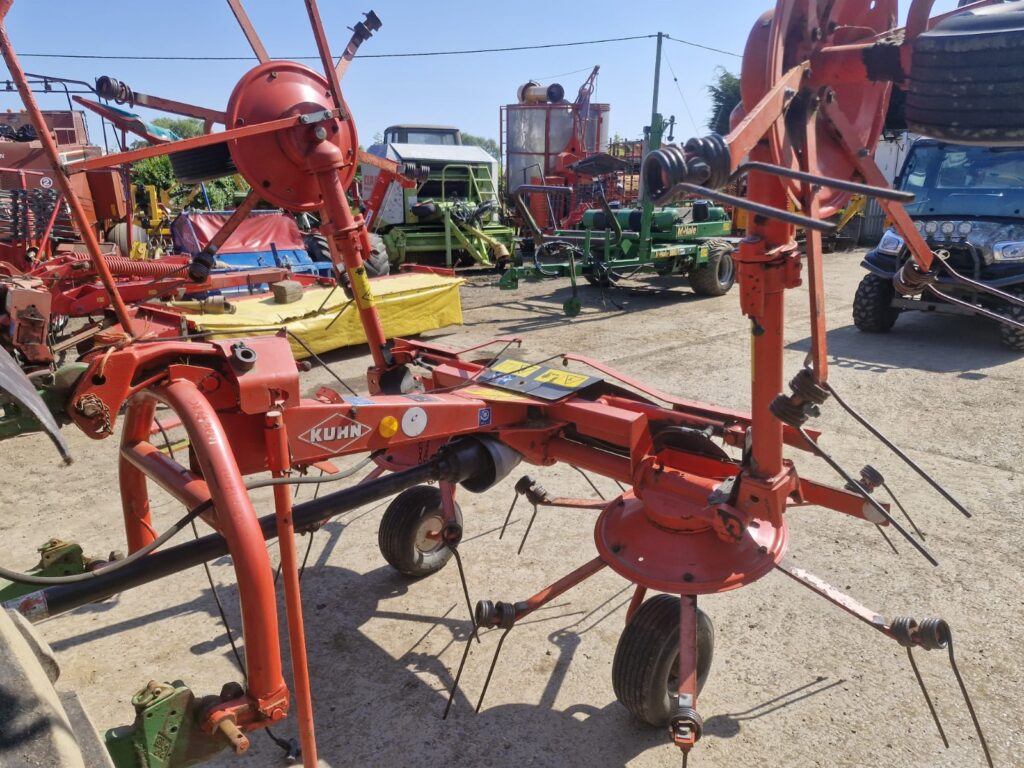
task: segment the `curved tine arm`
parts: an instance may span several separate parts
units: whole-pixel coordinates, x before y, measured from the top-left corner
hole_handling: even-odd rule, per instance
[[[242,0],[227,0],[229,6],[260,63],[264,63],[270,60],[268,53],[261,40],[255,30],[242,4]]]

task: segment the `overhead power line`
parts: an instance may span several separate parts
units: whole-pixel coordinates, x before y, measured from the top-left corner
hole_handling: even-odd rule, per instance
[[[713,52],[738,58],[742,58],[742,54],[739,54],[732,52],[677,38],[671,36],[666,34],[664,37],[669,40],[688,46],[702,49]]]
[[[396,53],[358,54],[356,58],[365,59],[405,58],[467,55],[574,47],[655,38],[657,34],[646,34],[611,38],[542,44],[445,51],[429,51]],[[24,58],[151,61],[252,61],[256,56],[218,56],[140,55],[82,54],[60,53],[33,53],[19,53]],[[739,55],[665,35],[667,39],[686,45],[732,56]],[[319,56],[291,56],[281,58],[299,61],[304,60],[319,61]]]

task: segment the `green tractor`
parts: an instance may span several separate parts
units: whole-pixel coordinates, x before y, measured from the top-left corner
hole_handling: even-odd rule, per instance
[[[448,267],[495,267],[508,261],[513,248],[515,231],[501,222],[501,206],[496,190],[498,162],[479,146],[464,145],[459,129],[445,126],[398,125],[386,129],[383,142],[369,147],[369,153],[417,170],[403,181],[382,176],[378,168],[368,163],[363,164],[363,198],[380,200],[370,222],[371,230],[380,235],[391,263],[397,265],[404,262],[441,263]],[[378,182],[385,186],[383,190],[377,188]]]

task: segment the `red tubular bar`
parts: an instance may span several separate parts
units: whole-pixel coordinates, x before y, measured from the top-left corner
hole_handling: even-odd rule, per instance
[[[516,622],[520,621],[528,615],[601,570],[607,565],[601,557],[596,557],[521,603],[516,603]]]
[[[348,275],[375,368],[386,369],[390,367],[384,355],[386,339],[363,262],[362,254],[369,255],[371,249],[368,233],[358,220],[352,214],[338,170],[334,169],[316,174],[323,198],[323,205],[330,233],[328,240],[335,263],[342,263]]]
[[[317,768],[318,762],[302,608],[290,485],[274,485],[278,540],[281,559],[281,573],[284,589],[296,707],[304,768]],[[280,411],[266,413],[265,436],[269,466],[275,478],[285,477],[290,468],[289,449],[286,429]]]
[[[130,400],[125,422],[122,446],[131,455],[133,446],[146,441],[158,401],[167,404],[180,419],[191,443],[198,470],[206,481],[215,506],[216,528],[227,541],[239,587],[249,694],[262,714],[271,719],[282,718],[287,707],[287,691],[282,674],[276,605],[271,564],[256,515],[223,427],[213,407],[193,383],[186,380],[178,380],[147,391]],[[149,505],[145,474],[122,453],[121,464],[122,501],[131,545],[133,536],[139,539],[142,518],[149,524]],[[168,471],[160,471],[154,479],[177,489],[172,493],[180,498],[189,496],[189,486],[194,490],[194,474],[182,473],[176,482]],[[146,469],[154,466],[154,462],[145,462]]]
[[[146,477],[141,468],[125,455],[125,451],[133,445],[147,440],[158,402],[152,397],[141,395],[129,404],[123,423],[121,448],[122,457],[119,463],[119,481],[127,542],[131,554],[157,538],[153,531]]]
[[[697,641],[697,598],[692,595],[681,595],[680,601],[679,647],[680,651],[678,662],[678,692],[681,706],[696,710],[697,702],[697,661],[696,657]],[[691,729],[684,733],[678,731],[672,732],[674,743],[686,752],[693,747],[698,737],[697,733]]]
[[[101,281],[108,292],[117,319],[127,334],[132,335],[131,317],[121,296],[117,293],[113,278],[106,264],[102,262],[98,240],[80,200],[76,195],[61,162],[57,147],[34,97],[9,38],[3,22],[13,0],[4,0],[0,5],[0,50],[28,114],[35,128],[45,153],[54,170],[54,174],[61,193],[68,202],[77,228],[89,252],[98,263],[96,268]]]
[[[207,482],[180,465],[149,442],[137,441],[122,445],[120,453],[122,458],[132,466],[144,474],[185,506],[192,509],[210,500]]]

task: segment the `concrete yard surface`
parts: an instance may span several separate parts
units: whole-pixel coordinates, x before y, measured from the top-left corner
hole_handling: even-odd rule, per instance
[[[851,303],[860,276],[859,252],[825,256],[830,379],[838,392],[936,477],[975,514],[966,520],[830,401],[810,426],[823,431],[822,444],[854,474],[866,463],[878,468],[923,530],[940,567],[933,567],[890,531],[898,556],[870,524],[811,506],[788,513],[791,559],[883,615],[941,616],[953,627],[956,655],[998,766],[1024,766],[1024,622],[1021,503],[1024,480],[1024,356],[1001,349],[996,327],[984,320],[904,314],[890,335],[863,335],[852,326]],[[480,714],[472,712],[500,633],[488,631],[471,651],[451,715],[442,721],[445,699],[471,626],[454,563],[428,579],[409,582],[386,565],[377,548],[377,527],[384,504],[339,516],[297,547],[310,555],[302,583],[319,749],[323,766],[679,766],[680,758],[665,732],[634,724],[613,695],[610,672],[631,589],[608,568],[524,621],[508,636]],[[689,759],[691,768],[850,766],[983,766],[985,761],[944,651],[914,653],[952,744],[944,750],[902,648],[779,573],[746,588],[699,599],[715,623],[717,639],[711,676],[698,704],[706,732]],[[643,381],[686,398],[745,409],[749,406],[750,322],[739,313],[738,290],[714,300],[695,297],[680,278],[636,278],[609,292],[582,286],[583,313],[572,321],[561,315],[569,283],[549,280],[501,293],[494,277],[473,276],[463,289],[466,326],[429,333],[426,337],[457,348],[509,333],[525,337],[520,358],[535,362],[568,350],[597,358]],[[75,688],[99,729],[131,722],[130,696],[150,680],[185,680],[200,696],[240,678],[203,568],[196,568],[40,624],[64,669],[59,686]],[[96,442],[69,427],[66,431],[76,462],[63,469],[49,441],[35,434],[3,443],[4,501],[0,524],[0,563],[23,570],[34,565],[34,549],[51,537],[77,540],[93,556],[124,548],[114,438]],[[521,499],[504,540],[497,537],[519,476],[530,473],[555,495],[594,496],[585,478],[569,467],[520,467],[497,487],[480,496],[459,492],[466,530],[461,549],[472,599],[522,600],[594,556],[593,512],[541,509],[522,554],[515,555],[531,509]],[[807,292],[788,291],[786,379],[798,370],[809,348]],[[258,732],[248,755],[224,754],[210,765],[267,768],[284,765],[281,749]],[[241,625],[231,563],[225,557],[210,566],[235,637]],[[363,348],[327,356],[336,371],[357,386],[370,359]],[[806,453],[789,450],[801,475],[842,486],[826,464]],[[181,507],[153,491],[157,529],[180,517]],[[322,368],[303,374],[304,395],[333,381]],[[593,477],[600,492],[610,498],[620,492],[611,480]],[[298,732],[293,717],[273,729],[287,739]],[[269,493],[255,492],[260,515],[273,511]]]

